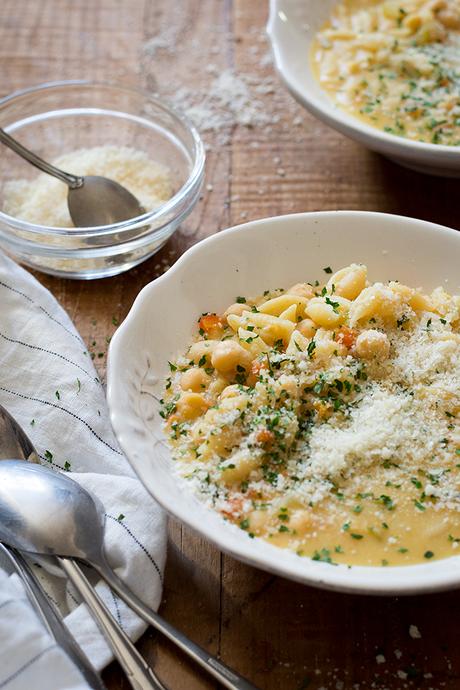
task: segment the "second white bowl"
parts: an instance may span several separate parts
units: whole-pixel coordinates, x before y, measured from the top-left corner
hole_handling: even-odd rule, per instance
[[[424,173],[452,177],[460,177],[460,147],[453,147],[414,141],[385,132],[369,125],[339,108],[322,88],[312,72],[310,61],[310,50],[314,36],[327,20],[338,0],[270,0],[270,15],[267,27],[267,32],[271,42],[276,68],[281,78],[294,97],[308,110],[325,123],[374,151],[381,153],[402,165]]]

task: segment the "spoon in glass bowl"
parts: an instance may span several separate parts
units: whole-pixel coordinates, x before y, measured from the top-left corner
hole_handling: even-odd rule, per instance
[[[79,579],[74,559],[82,560],[94,567],[112,589],[142,618],[166,636],[229,690],[257,690],[252,684],[189,639],[141,601],[118,577],[108,564],[103,547],[105,512],[101,502],[71,478],[46,467],[15,460],[0,461],[0,541],[12,547],[29,553],[56,556],[60,565],[77,587]]]
[[[69,212],[75,227],[90,227],[107,225],[131,219],[145,213],[145,209],[140,204],[134,195],[119,183],[101,176],[78,176],[66,172],[45,161],[20,143],[0,128],[0,141],[20,156],[42,171],[55,177],[65,183],[68,187],[68,195],[67,199]]]

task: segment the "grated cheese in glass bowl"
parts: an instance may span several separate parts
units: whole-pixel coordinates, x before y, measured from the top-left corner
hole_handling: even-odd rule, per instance
[[[0,247],[20,262],[43,272],[71,278],[90,279],[112,276],[127,270],[143,261],[158,251],[190,212],[198,199],[204,174],[204,149],[198,132],[187,120],[160,101],[141,92],[120,86],[79,81],[51,83],[17,92],[0,101],[0,126],[40,156],[75,174],[105,176],[122,184],[135,195],[147,212],[136,218],[106,226],[79,228],[73,227],[67,208],[65,184],[36,170],[6,148],[0,159]]]
[[[151,211],[167,201],[172,195],[172,186],[168,168],[155,162],[142,151],[126,146],[107,145],[73,151],[61,156],[52,162],[56,167],[76,175],[85,176],[93,175],[106,177],[121,184],[135,196],[144,209]],[[4,185],[4,211],[10,215],[34,223],[55,227],[75,227],[71,219],[67,202],[67,187],[61,181],[47,174],[40,173],[31,180],[26,179],[12,180]]]

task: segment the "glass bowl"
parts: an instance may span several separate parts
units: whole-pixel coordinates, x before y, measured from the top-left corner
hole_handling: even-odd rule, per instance
[[[143,261],[158,251],[191,211],[198,200],[203,179],[205,158],[204,148],[198,132],[187,120],[159,100],[145,93],[118,85],[93,83],[85,81],[52,82],[16,92],[0,101],[0,126],[26,146],[49,162],[72,150],[105,145],[127,146],[144,151],[151,159],[169,168],[174,195],[158,208],[130,220],[98,227],[74,228],[49,227],[28,222],[4,213],[4,184],[10,180],[25,179],[32,180],[39,172],[4,146],[0,158],[0,246],[18,261],[43,272],[68,278],[91,279],[112,276],[127,270]]]

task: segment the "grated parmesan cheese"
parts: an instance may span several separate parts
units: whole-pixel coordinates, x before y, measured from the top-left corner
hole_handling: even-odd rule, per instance
[[[154,209],[172,197],[172,187],[169,171],[163,166],[149,158],[146,153],[132,148],[107,145],[70,152],[53,161],[54,165],[76,175],[100,175],[116,181],[126,187],[138,200],[147,211]],[[54,227],[74,227],[67,207],[67,186],[60,181],[43,172],[32,180],[24,179],[7,182],[4,186],[4,212],[10,215],[33,223]]]
[[[240,296],[223,315],[205,314],[199,319],[199,337],[173,366],[166,388],[163,412],[179,472],[208,504],[249,533],[317,560],[377,565],[403,564],[452,555],[460,542],[460,424],[460,298],[438,289],[429,295],[395,282],[368,284],[366,267],[354,264],[332,275],[326,285],[297,284],[288,290],[268,291],[252,301]]]
[[[411,624],[409,628],[409,634],[412,639],[421,639],[422,636],[417,626],[413,624]]]

